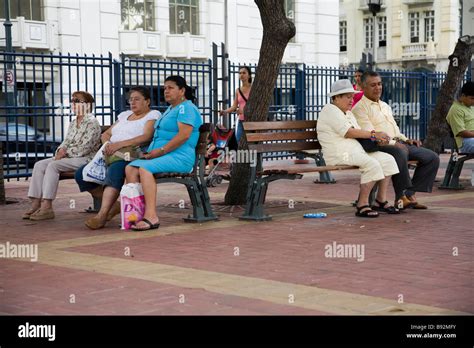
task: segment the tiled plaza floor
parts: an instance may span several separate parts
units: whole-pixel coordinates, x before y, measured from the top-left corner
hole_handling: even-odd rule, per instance
[[[470,185],[471,167],[467,165],[462,175],[466,190],[450,191],[436,189],[430,194],[419,194],[419,200],[429,206],[429,210],[410,210],[398,215],[384,215],[376,219],[356,218],[351,203],[357,196],[359,171],[345,171],[334,174],[338,182],[333,185],[312,183],[316,176],[306,174],[302,180],[292,181],[281,180],[271,184],[267,196],[268,211],[273,215],[273,221],[257,223],[237,220],[243,207],[226,207],[221,204],[227,187],[226,183],[210,189],[211,201],[221,220],[202,224],[186,224],[181,219],[190,212],[186,190],[181,185],[167,184],[158,186],[158,210],[161,221],[161,229],[151,232],[124,232],[119,229],[119,216],[100,231],[89,231],[82,222],[91,215],[81,212],[90,205],[90,195],[79,192],[73,180],[62,181],[54,205],[57,216],[54,220],[39,222],[21,220],[21,214],[28,206],[26,195],[29,182],[23,180],[6,182],[7,198],[19,202],[2,207],[1,214],[0,244],[37,244],[39,253],[37,262],[14,258],[0,259],[0,314],[109,314],[142,315],[180,314],[195,315],[252,315],[291,314],[308,315],[341,314],[474,314],[473,246],[474,188]],[[326,250],[335,243],[363,247],[364,253],[355,257],[328,257]],[[303,219],[303,213],[323,211],[329,215],[324,219]],[[187,201],[187,209],[179,209],[180,199]],[[442,180],[445,171],[441,167],[437,179]],[[294,208],[289,207],[288,200],[293,200]]]

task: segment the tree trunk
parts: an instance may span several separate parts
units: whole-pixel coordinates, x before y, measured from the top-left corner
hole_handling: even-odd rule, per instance
[[[5,190],[4,179],[3,160],[3,152],[2,143],[0,143],[0,205],[2,205],[6,204],[6,199]]]
[[[255,0],[260,12],[263,29],[263,35],[258,65],[248,101],[245,107],[244,112],[247,121],[266,121],[273,91],[279,72],[280,64],[286,47],[290,39],[295,35],[296,31],[294,24],[286,17],[283,0]],[[225,205],[240,205],[245,204],[250,172],[250,167],[249,163],[242,164],[238,163],[232,165],[231,179],[225,198]],[[248,145],[244,134],[239,141],[239,150],[248,150]]]
[[[438,153],[441,152],[444,139],[449,136],[450,131],[447,124],[446,119],[447,114],[454,100],[455,94],[462,82],[465,72],[474,53],[474,36],[465,35],[459,39],[455,47],[453,54],[449,56],[450,62],[446,78],[440,89],[435,108],[431,116],[429,125],[427,138],[425,141],[424,146]]]

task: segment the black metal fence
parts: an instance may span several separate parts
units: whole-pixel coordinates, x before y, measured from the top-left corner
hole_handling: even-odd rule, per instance
[[[77,90],[87,90],[94,96],[96,103],[95,113],[102,124],[110,124],[113,119],[113,108],[111,103],[113,99],[112,82],[112,56],[90,56],[41,54],[33,53],[10,53],[0,52],[0,69],[5,78],[0,78],[2,86],[0,94],[0,139],[2,143],[5,174],[6,178],[29,176],[34,163],[38,160],[52,156],[53,151],[66,135],[68,125],[72,118],[69,101],[71,93]]]
[[[197,98],[196,102],[205,122],[218,122],[218,109],[231,104],[235,96],[234,92],[239,85],[238,74],[240,64],[228,63],[226,54],[217,55],[211,60],[197,62],[185,61],[173,61],[133,58],[122,56],[115,60],[112,56],[82,56],[66,54],[14,53],[0,52],[0,138],[3,148],[5,178],[29,177],[36,161],[50,156],[63,139],[72,116],[70,110],[69,100],[71,93],[77,90],[87,90],[95,97],[95,113],[102,125],[111,125],[119,113],[127,108],[127,92],[133,85],[145,85],[151,89],[152,108],[164,111],[167,107],[163,94],[163,84],[166,76],[177,74],[183,76],[194,89]],[[304,64],[281,65],[268,115],[269,120],[317,119],[321,109],[330,100],[327,96],[331,83],[340,78],[352,78],[354,70],[308,66]],[[431,113],[434,108],[439,89],[445,77],[445,73],[432,73],[397,71],[380,71],[384,84],[383,100],[390,104],[402,132],[411,138],[425,139]],[[233,127],[235,119],[231,118],[226,122],[229,127]],[[256,65],[249,65],[255,73]]]

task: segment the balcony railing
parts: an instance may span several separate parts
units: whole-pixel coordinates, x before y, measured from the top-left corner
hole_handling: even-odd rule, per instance
[[[403,2],[402,3],[406,5],[413,5],[428,4],[432,4],[434,0],[403,0]]]
[[[359,9],[362,10],[367,10],[369,9],[367,4],[367,0],[359,0]],[[381,7],[384,8],[386,7],[386,0],[382,0],[381,3]]]
[[[426,43],[415,43],[404,45],[402,47],[402,58],[431,58],[436,56],[436,52],[435,48],[436,44],[432,41]]]
[[[120,52],[128,55],[151,56],[164,56],[164,48],[162,36],[159,32],[143,31],[143,29],[139,29],[135,30],[119,30],[119,38]]]
[[[11,30],[12,34],[12,45],[14,48],[29,49],[44,49],[52,51],[54,50],[53,37],[54,26],[50,22],[27,20],[23,17],[18,17],[15,19],[11,20],[12,24]],[[6,20],[2,19],[0,21],[0,46],[5,47],[5,28],[3,24]]]
[[[159,32],[143,31],[141,28],[136,30],[123,30],[119,31],[120,52],[129,55],[150,56],[154,56],[174,58],[202,59],[207,57],[206,40],[204,36],[191,35],[190,33],[178,34],[164,34]]]
[[[202,59],[207,58],[207,48],[206,39],[204,36],[192,35],[189,33],[182,34],[168,34],[166,41],[166,50],[167,48],[166,56],[174,58]]]
[[[288,44],[285,50],[283,58],[283,63],[303,63],[304,59],[304,53],[303,46],[302,44],[292,43],[288,43]]]

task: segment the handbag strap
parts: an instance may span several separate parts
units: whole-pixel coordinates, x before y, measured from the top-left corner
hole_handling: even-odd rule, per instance
[[[246,98],[240,88],[239,86],[238,89],[238,90],[242,97],[246,103],[248,102],[247,98]]]

